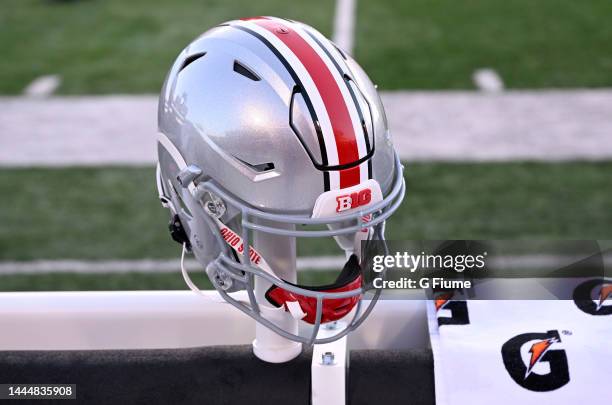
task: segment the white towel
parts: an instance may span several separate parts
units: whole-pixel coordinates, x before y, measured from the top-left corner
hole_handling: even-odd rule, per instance
[[[592,290],[592,300],[584,301],[447,301],[441,300],[428,302],[428,315],[431,343],[434,356],[436,399],[437,405],[486,405],[517,404],[526,405],[600,403],[609,402],[607,395],[612,378],[612,282],[593,281],[582,286]]]

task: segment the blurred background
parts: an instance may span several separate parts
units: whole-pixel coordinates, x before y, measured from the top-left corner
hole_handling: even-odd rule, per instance
[[[334,40],[361,64],[381,90],[394,140],[406,167],[407,197],[386,229],[389,239],[612,239],[612,23],[612,2],[596,0],[573,1],[559,0],[384,0],[234,1],[4,0],[0,11],[0,291],[148,289],[185,289],[178,266],[179,247],[167,233],[168,215],[156,198],[154,171],[157,96],[168,68],[182,48],[203,31],[223,21],[254,15],[273,15],[306,22]],[[303,281],[315,281],[343,261],[331,244],[304,244],[300,250]]]

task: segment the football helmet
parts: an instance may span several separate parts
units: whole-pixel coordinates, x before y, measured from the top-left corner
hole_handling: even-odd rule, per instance
[[[384,239],[384,222],[402,202],[405,190],[401,164],[393,148],[382,103],[373,84],[353,59],[313,28],[299,22],[271,17],[255,17],[220,24],[198,37],[180,53],[167,75],[159,100],[157,184],[161,203],[171,211],[170,229],[172,237],[183,245],[183,254],[190,251],[205,270],[214,287],[225,300],[285,338],[308,344],[330,342],[343,336],[358,326],[370,312],[379,294],[374,295],[367,308],[362,308],[362,296],[371,287],[364,281],[359,246],[365,240]],[[251,243],[254,233],[296,238],[334,238],[349,258],[334,284],[321,286],[304,286],[280,278],[277,271]],[[313,327],[306,337],[283,329],[262,314],[261,305],[281,308]],[[334,336],[317,339],[317,332],[322,323],[335,321],[354,312],[348,325]],[[270,283],[263,303],[255,298],[254,287],[257,278]],[[231,292],[247,290],[248,303],[235,298]],[[182,267],[189,287],[195,287]]]

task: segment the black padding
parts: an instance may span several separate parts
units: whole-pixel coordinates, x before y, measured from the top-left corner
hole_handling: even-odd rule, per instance
[[[349,258],[336,280],[330,284],[318,286],[312,286],[300,285],[283,280],[285,283],[311,291],[331,291],[345,286],[356,279],[362,272],[359,262],[359,260],[355,254],[352,254]],[[272,284],[265,294],[267,301],[278,308],[282,306],[284,302],[279,302],[270,294],[274,291],[281,288],[274,284]]]
[[[345,286],[356,279],[362,272],[359,262],[359,260],[355,254],[352,254],[347,261],[343,267],[340,273],[334,282],[326,285],[314,286],[307,286],[289,283],[287,282],[289,284],[309,290],[314,291],[325,291],[337,289]]]
[[[311,353],[307,352],[291,362],[284,364],[265,363],[254,356],[250,346],[228,346],[167,350],[83,351],[34,351],[0,352],[0,383],[68,383],[77,384],[77,401],[62,401],[57,403],[114,404],[241,404],[310,404],[310,373]],[[21,404],[27,401],[17,401]]]
[[[414,349],[407,351],[381,350],[351,351],[350,358],[348,395],[350,405],[383,404],[430,405],[435,404],[433,357],[430,349]]]
[[[152,350],[72,351],[22,351],[0,352],[0,383],[64,383],[77,384],[77,401],[56,401],[60,404],[74,403],[97,404],[264,404],[307,405],[310,401],[310,374],[311,352],[307,351],[293,361],[283,364],[270,364],[256,359],[250,346],[225,346],[184,349]],[[432,355],[430,350],[391,351],[387,350],[351,351],[348,390],[349,405],[374,404],[378,405],[397,404],[425,405],[434,403],[434,384]],[[44,401],[31,401],[37,405]],[[31,402],[23,400],[19,404]]]
[[[358,257],[353,253],[343,267],[341,272],[333,284],[326,288],[331,289],[339,288],[353,281],[362,273]]]

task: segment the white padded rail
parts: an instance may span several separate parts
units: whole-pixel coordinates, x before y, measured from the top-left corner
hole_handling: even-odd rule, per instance
[[[217,345],[250,344],[254,338],[255,325],[253,320],[228,304],[211,302],[189,291],[127,291],[123,292],[50,292],[0,293],[0,350],[54,350],[176,348]],[[381,300],[365,323],[349,336],[349,348],[354,349],[402,349],[428,346],[428,339],[425,302],[417,300],[407,301]],[[217,294],[211,290],[205,294]]]

